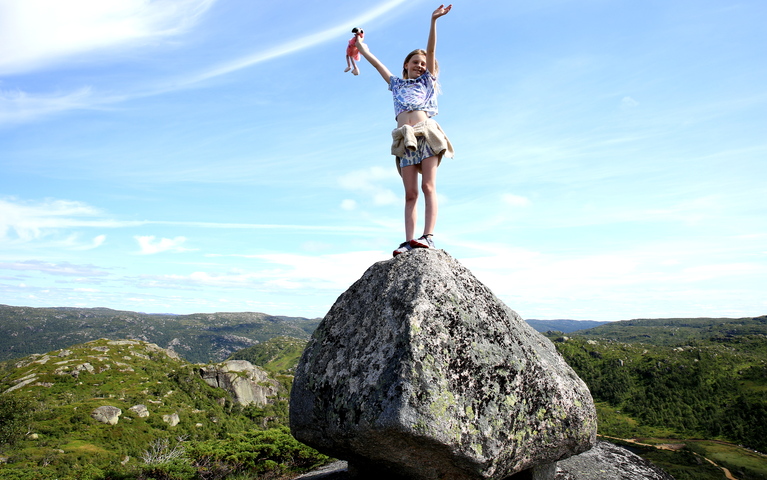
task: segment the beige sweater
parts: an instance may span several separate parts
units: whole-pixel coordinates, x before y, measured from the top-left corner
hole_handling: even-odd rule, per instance
[[[440,163],[443,155],[453,159],[454,153],[452,144],[438,123],[430,118],[412,126],[406,125],[396,128],[392,132],[393,141],[391,149],[391,154],[400,157],[405,156],[406,149],[415,150],[417,147],[417,136],[424,136],[426,141],[431,149],[439,156]],[[398,161],[397,168],[400,169]]]

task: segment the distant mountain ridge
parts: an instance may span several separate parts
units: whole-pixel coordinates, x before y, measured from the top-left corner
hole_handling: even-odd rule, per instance
[[[697,342],[712,342],[723,343],[737,341],[752,337],[767,338],[767,315],[756,317],[732,318],[684,318],[638,319],[607,323],[587,330],[576,332],[585,337],[597,337],[610,340],[628,343],[644,343],[661,346],[670,346],[691,344]]]
[[[102,338],[113,339],[132,339],[146,341],[174,351],[186,360],[193,363],[206,363],[223,361],[235,352],[279,336],[308,340],[322,319],[271,315],[257,312],[177,314],[153,314],[98,308],[61,307],[41,308],[0,305],[0,361],[46,352]],[[527,319],[528,323],[539,332],[557,331],[634,343],[651,343],[661,345],[673,345],[687,341],[723,337],[736,333],[767,334],[767,316],[740,319],[712,318],[680,319],[642,319],[611,322],[560,319],[554,320]]]
[[[132,339],[146,341],[174,351],[189,362],[198,363],[222,361],[234,352],[278,336],[286,336],[308,339],[320,320],[301,317],[276,316],[255,312],[178,315],[166,314],[149,314],[100,308],[80,308],[64,307],[40,308],[0,305],[0,361],[17,358],[36,353],[42,353],[102,338],[113,339]]]
[[[526,322],[539,332],[544,333],[551,331],[558,331],[564,333],[568,333],[597,327],[610,322],[603,321],[581,320],[558,319],[554,320],[547,320],[527,319]]]

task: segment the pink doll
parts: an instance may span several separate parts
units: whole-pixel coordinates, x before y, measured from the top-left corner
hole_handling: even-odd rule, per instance
[[[353,75],[359,75],[359,70],[355,62],[360,60],[360,54],[356,45],[358,40],[364,40],[364,33],[362,29],[356,27],[351,30],[356,35],[349,40],[346,52],[347,67],[344,72],[352,71]]]

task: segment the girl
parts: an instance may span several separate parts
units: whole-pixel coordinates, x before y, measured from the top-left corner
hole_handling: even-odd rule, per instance
[[[387,83],[393,94],[397,127],[393,132],[392,154],[396,157],[397,167],[402,178],[405,192],[405,225],[406,241],[393,251],[394,256],[416,248],[434,248],[433,236],[438,210],[436,187],[436,174],[443,155],[453,156],[452,146],[438,123],[431,118],[438,113],[436,97],[439,89],[437,81],[438,66],[435,54],[436,46],[436,20],[451,11],[452,5],[441,5],[432,14],[426,50],[415,50],[406,57],[403,66],[402,78],[395,77],[371,52],[359,38],[356,46],[362,55],[380,74]],[[419,239],[414,238],[417,218],[418,184],[418,174],[422,174],[421,187],[425,201],[425,218],[423,235]]]

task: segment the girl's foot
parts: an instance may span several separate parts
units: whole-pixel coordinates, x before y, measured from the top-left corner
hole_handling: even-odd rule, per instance
[[[351,67],[347,67],[344,71],[344,73],[346,73],[352,70],[352,68]]]
[[[355,76],[360,74],[358,73],[360,73],[358,68],[356,67],[355,67],[352,72]]]
[[[417,239],[410,240],[409,244],[413,248],[435,248],[434,242],[432,238],[434,234],[424,234],[423,236]]]
[[[411,250],[412,248],[409,241],[408,243],[407,241],[401,244],[398,248],[393,251],[393,256],[396,256],[402,253],[405,253]]]

